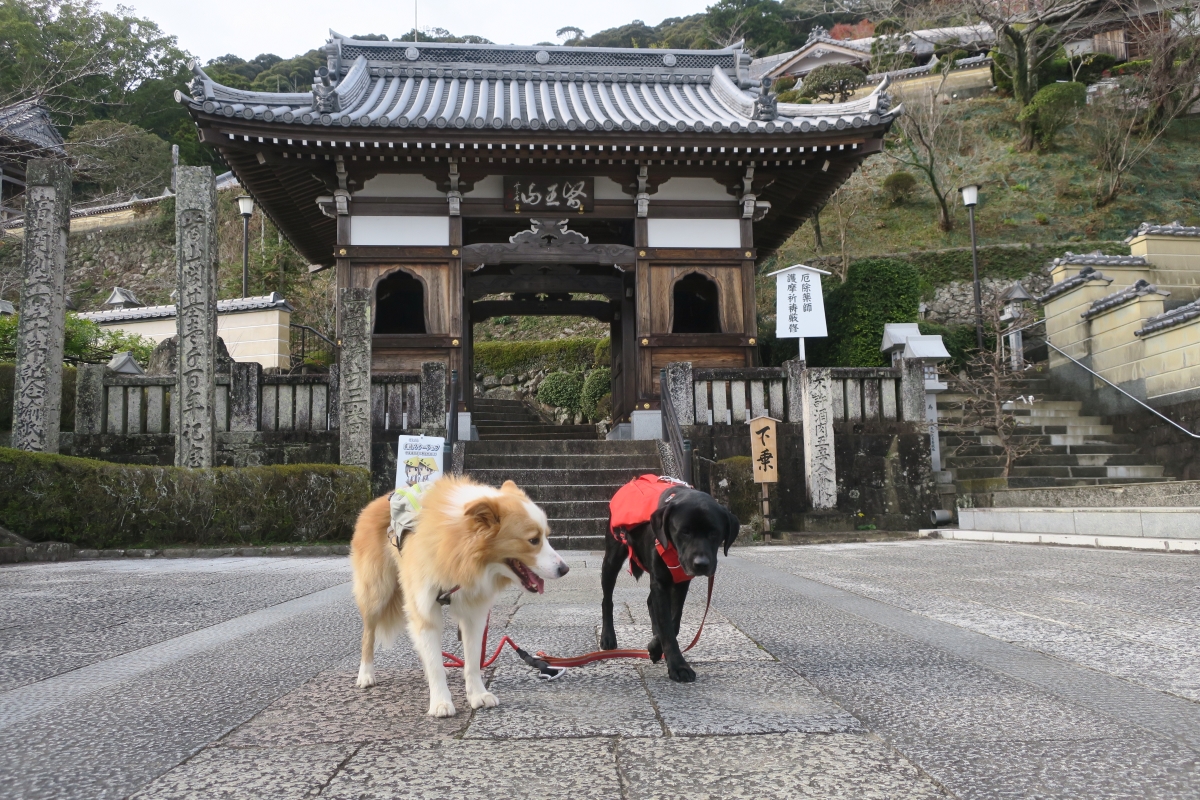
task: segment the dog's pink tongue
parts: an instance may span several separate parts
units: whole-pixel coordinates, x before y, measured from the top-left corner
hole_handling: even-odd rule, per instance
[[[540,576],[535,573],[530,572],[530,574],[536,586],[537,593],[540,594],[544,593],[544,579]]]

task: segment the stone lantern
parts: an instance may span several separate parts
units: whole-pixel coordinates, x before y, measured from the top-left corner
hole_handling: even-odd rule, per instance
[[[890,354],[894,367],[902,360],[919,362],[924,366],[925,413],[930,439],[932,468],[934,472],[941,472],[941,463],[936,400],[937,395],[948,388],[938,375],[937,363],[951,358],[940,335],[921,335],[916,323],[895,323],[886,325],[880,351]]]
[[[1001,322],[1008,323],[1008,328],[1011,332],[1004,334],[1006,345],[1009,349],[1011,365],[1014,371],[1021,371],[1024,367],[1024,357],[1023,328],[1029,318],[1024,304],[1035,299],[1018,281],[1001,296],[1005,303],[1004,312],[1000,318]]]

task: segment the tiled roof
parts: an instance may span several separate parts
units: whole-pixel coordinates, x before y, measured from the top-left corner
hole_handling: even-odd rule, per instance
[[[1037,298],[1039,303],[1044,303],[1055,297],[1093,280],[1101,280],[1111,283],[1113,279],[1106,277],[1092,266],[1085,266],[1079,273],[1049,287],[1046,292]]]
[[[1089,308],[1081,314],[1082,318],[1089,319],[1132,300],[1138,297],[1154,294],[1165,296],[1169,296],[1170,292],[1159,291],[1156,286],[1143,279],[1139,279],[1134,284],[1119,291],[1108,295],[1093,302]]]
[[[1148,266],[1148,263],[1144,257],[1128,255],[1106,255],[1098,251],[1087,254],[1075,254],[1068,251],[1061,257],[1055,259],[1050,263],[1054,266],[1060,265],[1127,266]]]
[[[176,313],[176,305],[164,305],[80,313],[78,317],[100,324],[174,317]],[[279,292],[273,292],[269,295],[217,301],[217,313],[232,313],[277,308],[289,311],[294,310]]]
[[[1124,241],[1128,242],[1138,236],[1149,234],[1178,236],[1185,237],[1200,237],[1200,226],[1185,226],[1177,220],[1167,225],[1161,225],[1143,222],[1133,234]]]
[[[932,60],[924,65],[882,73],[871,74],[866,77],[868,82],[881,80],[885,78],[902,79],[929,74],[940,62]],[[958,59],[952,64],[952,71],[970,69],[989,65],[993,62],[990,56],[984,54],[968,58]]]
[[[0,139],[6,139],[16,144],[35,149],[48,151],[57,155],[65,155],[62,138],[49,116],[48,110],[36,100],[32,100],[0,108]]]
[[[1143,336],[1188,322],[1200,316],[1200,301],[1195,301],[1186,305],[1167,311],[1162,314],[1147,319],[1140,330],[1134,332],[1136,336]]]
[[[195,63],[190,97],[177,93],[177,99],[209,114],[309,126],[354,126],[466,128],[736,132],[764,133],[837,129],[885,123],[898,113],[880,87],[867,98],[846,103],[823,105],[760,103],[759,88],[748,79],[748,58],[739,45],[719,50],[677,50],[510,46],[353,40],[334,33],[325,49],[330,66],[319,70],[311,91],[294,93],[251,92],[218,85]]]

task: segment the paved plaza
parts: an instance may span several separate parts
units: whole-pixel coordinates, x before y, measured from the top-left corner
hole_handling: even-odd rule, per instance
[[[610,662],[572,670],[557,682],[539,682],[511,653],[488,674],[501,707],[471,712],[457,670],[450,674],[459,716],[428,719],[426,686],[407,638],[377,658],[378,687],[354,688],[360,630],[345,558],[244,558],[90,561],[0,568],[0,793],[6,798],[513,798],[1174,798],[1200,797],[1200,562],[1194,556],[932,541],[892,543],[737,549],[719,566],[710,623],[691,658],[699,677],[694,685],[672,684],[662,663]],[[540,596],[506,593],[493,614],[493,638],[502,629],[525,647],[565,654],[595,649],[599,619],[599,553],[566,553],[572,572]],[[624,574],[616,593],[619,645],[644,647],[649,635],[644,588]],[[690,638],[704,604],[698,584],[685,613],[681,638]]]

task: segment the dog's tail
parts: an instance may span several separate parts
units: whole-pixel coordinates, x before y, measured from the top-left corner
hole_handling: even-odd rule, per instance
[[[377,619],[376,628],[376,640],[382,648],[389,649],[393,646],[404,627],[405,619],[403,608],[403,594],[398,587],[388,602],[382,609]]]

